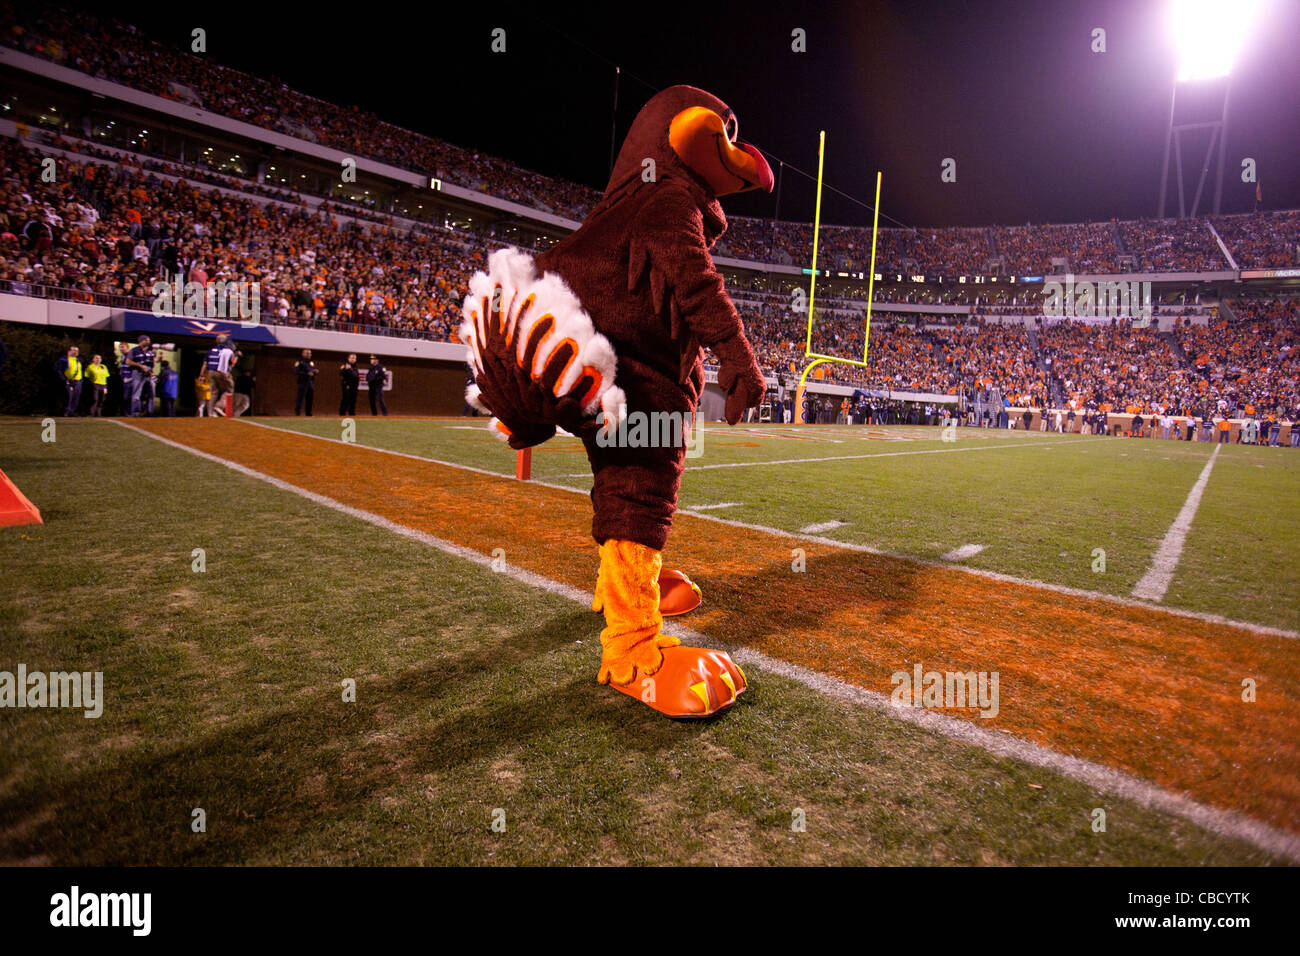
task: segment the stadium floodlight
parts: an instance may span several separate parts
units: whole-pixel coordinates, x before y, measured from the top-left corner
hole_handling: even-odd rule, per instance
[[[1170,22],[1179,54],[1178,82],[1188,82],[1227,76],[1259,12],[1261,0],[1173,0],[1170,11]]]
[[[1190,217],[1196,217],[1216,146],[1218,154],[1212,214],[1220,214],[1225,162],[1225,153],[1232,68],[1263,6],[1263,0],[1172,0],[1169,9],[1171,32],[1178,49],[1179,67],[1172,88],[1157,216],[1164,219],[1171,161],[1175,167],[1180,219],[1189,215],[1186,193],[1191,184],[1184,181],[1183,140],[1185,135],[1194,138],[1209,132],[1209,138],[1190,210]],[[1200,122],[1178,122],[1176,118],[1179,87],[1184,83],[1223,79],[1219,119]]]

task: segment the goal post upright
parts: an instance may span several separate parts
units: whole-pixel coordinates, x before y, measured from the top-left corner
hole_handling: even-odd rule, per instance
[[[819,139],[817,184],[815,200],[815,210],[810,277],[810,286],[808,320],[806,343],[806,354],[811,354],[811,341],[815,296],[815,290],[817,271],[817,260],[820,220],[820,210],[823,178],[824,158],[825,130],[822,130]]]
[[[796,392],[792,419],[801,424],[807,424],[803,408],[808,376],[813,368],[824,363],[834,362],[866,368],[868,350],[872,300],[874,296],[874,274],[877,246],[880,194],[882,185],[882,171],[877,172],[875,199],[873,211],[872,243],[868,279],[868,299],[862,360],[857,360],[817,353],[812,350],[812,340],[820,224],[820,212],[823,182],[825,131],[819,137],[818,169],[815,206],[808,316],[805,350],[805,358],[813,359],[802,372]]]

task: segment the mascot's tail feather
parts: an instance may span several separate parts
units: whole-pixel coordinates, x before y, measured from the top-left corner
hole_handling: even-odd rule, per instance
[[[566,349],[573,354],[552,388],[554,398],[564,397],[585,381],[588,385],[577,397],[585,415],[594,415],[603,409],[606,421],[616,424],[625,412],[626,396],[614,383],[618,362],[610,341],[598,332],[576,296],[557,274],[548,273],[538,277],[532,256],[514,248],[503,248],[489,255],[487,272],[479,271],[472,278],[462,308],[461,340],[469,347],[468,363],[476,375],[483,373],[485,349],[507,350],[521,370],[529,345],[538,340],[529,374],[534,389],[543,389],[542,375],[559,349]],[[484,401],[477,383],[466,387],[466,402],[488,415],[494,412]],[[495,436],[507,441],[511,434],[509,427],[494,417],[488,426]],[[488,335],[487,322],[499,322],[497,335]]]

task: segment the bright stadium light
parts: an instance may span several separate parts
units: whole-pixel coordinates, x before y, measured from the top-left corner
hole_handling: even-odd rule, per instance
[[[1217,165],[1217,174],[1214,179],[1212,215],[1220,215],[1226,157],[1225,153],[1233,66],[1265,5],[1263,0],[1172,0],[1168,10],[1172,38],[1178,48],[1179,68],[1172,86],[1157,218],[1164,218],[1172,159],[1178,198],[1178,218],[1196,217],[1212,165]],[[1223,82],[1207,85],[1193,100],[1205,100],[1205,94],[1217,88],[1219,94],[1218,119],[1206,119],[1202,116],[1179,120],[1177,108],[1179,88],[1190,82],[1217,79]],[[1185,137],[1189,149],[1196,150],[1192,143],[1208,138],[1203,159],[1190,168],[1199,171],[1188,211],[1187,193],[1193,189],[1190,179],[1185,182],[1183,156]],[[1203,114],[1209,102],[1203,102],[1199,111]],[[1212,162],[1217,146],[1217,163]]]
[[[1178,83],[1227,76],[1262,5],[1260,0],[1173,0],[1170,12],[1172,30],[1179,54]]]

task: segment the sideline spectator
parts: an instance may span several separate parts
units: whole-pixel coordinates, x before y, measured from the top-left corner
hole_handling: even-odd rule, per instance
[[[205,367],[196,378],[194,384],[196,403],[196,416],[205,418],[208,414],[211,395],[211,384],[209,370]]]
[[[238,409],[235,413],[237,417],[251,414],[251,410],[255,385],[255,375],[247,368],[243,368],[235,378],[235,402]]]
[[[162,413],[167,417],[175,417],[175,404],[178,393],[178,381],[179,377],[175,370],[171,368],[168,360],[161,360],[158,381],[158,389],[162,407]]]
[[[229,335],[222,334],[218,337],[214,346],[209,350],[206,361],[206,369],[211,389],[211,397],[208,402],[207,413],[209,417],[224,416],[225,412],[222,403],[226,395],[234,393],[234,382],[231,373],[235,359],[235,353],[230,344]]]
[[[127,362],[133,372],[129,414],[133,417],[153,414],[153,379],[155,359],[155,353],[148,335],[143,334],[139,336],[137,346],[128,353]]]

